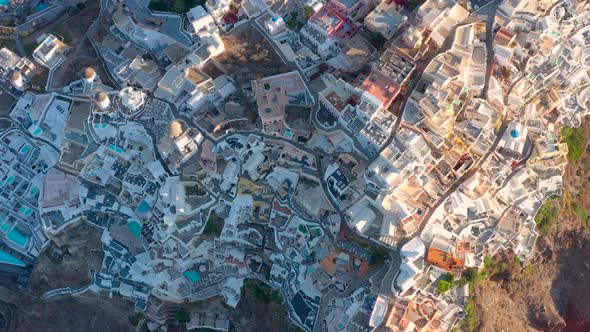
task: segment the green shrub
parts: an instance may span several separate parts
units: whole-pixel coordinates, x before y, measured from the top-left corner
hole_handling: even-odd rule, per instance
[[[371,249],[370,264],[373,265],[381,265],[384,263],[388,256],[386,252],[381,248],[377,246],[372,246]]]
[[[554,204],[555,196],[547,200],[542,204],[537,213],[534,220],[537,225],[538,229],[544,234],[548,234],[554,221],[555,221],[558,215],[558,207]]]
[[[311,6],[307,5],[303,7],[303,11],[305,15],[306,18],[308,19],[315,14],[315,12],[313,8]]]
[[[459,282],[460,285],[471,284],[473,285],[478,283],[482,280],[483,280],[488,276],[484,273],[480,273],[478,269],[474,267],[471,267],[466,269],[463,273],[461,278]]]
[[[144,315],[141,313],[135,313],[135,314],[128,317],[128,318],[130,322],[133,326],[137,326],[142,319],[143,319]]]
[[[582,206],[578,203],[574,201],[572,202],[571,203],[571,207],[574,213],[585,223],[589,223],[590,221],[590,213]]]
[[[216,237],[220,236],[224,226],[224,220],[219,217],[215,212],[211,212],[210,216],[203,232],[204,235],[212,235]]]
[[[269,304],[272,302],[277,303],[281,303],[281,298],[280,291],[273,289],[267,285],[256,280],[247,280],[244,284],[246,288],[250,290],[257,301],[267,304]]]
[[[445,280],[439,280],[437,283],[437,290],[438,288],[439,292],[444,293],[448,291],[452,288],[451,283],[450,283]]]
[[[178,323],[183,325],[190,321],[190,316],[188,312],[184,309],[181,309],[177,311],[176,315],[176,319]]]
[[[473,331],[479,326],[480,322],[479,316],[475,308],[475,306],[472,300],[468,300],[466,304],[465,305],[465,310],[466,316],[464,320],[462,321],[462,325],[469,331]]]
[[[583,130],[582,128],[573,128],[567,127],[562,129],[560,134],[563,141],[565,141],[568,147],[568,152],[567,157],[573,160],[576,160],[580,158],[584,152],[585,146],[585,142]]]
[[[454,275],[451,273],[447,273],[447,274],[441,277],[441,278],[442,279],[437,282],[437,288],[440,293],[445,293],[453,288],[455,285]]]

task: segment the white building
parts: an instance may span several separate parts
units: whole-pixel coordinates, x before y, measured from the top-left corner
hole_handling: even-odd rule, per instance
[[[223,15],[229,11],[232,0],[207,0],[205,3],[205,7],[208,13],[210,13],[213,18],[218,25],[222,22]]]
[[[401,295],[411,289],[422,274],[424,263],[424,256],[427,248],[419,237],[415,237],[407,243],[401,248],[400,255],[402,260],[399,273],[395,281],[395,285],[399,291],[398,293],[394,288],[393,291]]]
[[[86,92],[92,91],[94,84],[95,79],[96,81],[97,75],[95,71],[92,67],[88,67],[84,69],[82,83],[83,81],[83,91]]]
[[[523,155],[525,151],[525,147],[528,134],[528,128],[524,126],[520,123],[515,121],[510,124],[501,139],[498,145],[498,151],[516,159],[520,159]]]
[[[318,27],[314,22],[308,21],[303,27],[300,31],[301,38],[303,38],[313,46],[313,51],[319,55],[325,58],[329,57],[336,49],[336,44],[334,40],[328,36],[326,32],[322,28]]]
[[[265,27],[271,36],[274,36],[282,33],[287,31],[286,30],[285,23],[282,17],[278,15],[274,15],[269,19],[265,22]]]
[[[41,36],[40,44],[33,52],[33,57],[37,62],[46,67],[50,69],[54,69],[60,65],[65,61],[65,55],[69,52],[70,48],[67,46],[54,35],[51,34],[43,39],[45,35]]]
[[[453,0],[428,0],[420,6],[416,14],[416,20],[424,27],[431,32],[430,36],[430,40],[439,47],[444,43],[445,38],[449,35],[452,28],[458,22],[469,14],[467,10]]]
[[[209,14],[205,11],[202,6],[197,6],[192,8],[187,15],[194,30],[193,34],[194,36],[196,46],[195,50],[182,61],[186,63],[191,62],[195,65],[201,66],[211,58],[221,54],[225,49],[224,43],[220,36],[219,31],[215,23],[220,23],[213,13],[208,7]],[[208,0],[205,6],[210,3]]]
[[[365,18],[364,23],[367,28],[372,31],[380,34],[387,40],[391,39],[394,35],[407,20],[407,18],[396,10],[396,5],[394,1],[389,4],[386,2],[382,2],[370,13]]]
[[[16,90],[23,91],[24,89],[24,80],[22,74],[18,71],[14,70],[11,75],[11,84]]]
[[[122,107],[121,111],[126,115],[131,115],[135,114],[142,109],[145,103],[145,93],[141,91],[138,91],[131,87],[124,87],[119,93],[120,102]]]
[[[96,104],[101,111],[105,111],[109,109],[110,109],[110,99],[106,93],[102,91],[98,93],[96,99]]]

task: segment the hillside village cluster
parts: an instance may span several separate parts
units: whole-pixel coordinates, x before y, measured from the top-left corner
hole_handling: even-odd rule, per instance
[[[0,130],[0,268],[26,286],[39,253],[56,234],[82,221],[102,229],[103,263],[86,287],[54,289],[43,297],[90,292],[118,293],[134,302],[137,311],[144,313],[149,330],[164,329],[171,316],[166,304],[202,301],[221,295],[229,307],[237,307],[246,279],[256,279],[280,291],[290,322],[307,331],[449,331],[464,318],[468,284],[440,290],[440,280],[459,280],[468,268],[482,269],[485,257],[509,248],[524,264],[533,257],[538,232],[533,218],[544,201],[560,193],[568,148],[559,135],[564,127],[579,127],[590,103],[590,3],[574,0],[471,1],[437,0],[416,1],[318,0],[284,2],[209,0],[180,16],[150,11],[145,0],[102,1],[101,16],[111,20],[107,31],[91,41],[104,68],[79,68],[79,78],[66,86],[40,91],[30,85],[36,67],[46,67],[51,79],[70,54],[71,45],[55,34],[42,34],[30,60],[7,48],[0,49],[1,86],[17,99],[10,112],[10,125]],[[235,74],[241,69],[223,70],[227,34],[249,30],[258,35],[289,70],[269,76]],[[232,323],[226,315],[191,310],[187,327],[229,331]]]

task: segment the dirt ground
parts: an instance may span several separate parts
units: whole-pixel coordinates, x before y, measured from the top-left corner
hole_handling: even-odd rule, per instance
[[[253,80],[286,72],[292,71],[293,68],[283,63],[281,59],[259,31],[249,24],[247,24],[234,30],[230,34],[221,36],[225,45],[226,51],[213,60],[219,63],[224,68],[226,73],[238,82],[239,85],[248,84]]]
[[[590,140],[590,122],[587,118],[584,125],[586,147],[585,154],[577,161],[569,161],[564,178],[564,198],[559,200],[559,216],[554,222],[548,235],[542,235],[537,242],[537,253],[530,267],[516,268],[507,275],[492,281],[487,281],[476,287],[474,300],[480,317],[480,331],[528,331],[538,330],[549,331],[590,331],[590,226],[588,220],[584,220],[572,207],[572,202],[576,203],[586,211],[590,211],[590,197],[587,193],[590,180],[590,158],[588,154],[588,144]]]
[[[80,79],[80,73],[85,67],[90,66],[96,71],[103,83],[109,85],[109,79],[103,68],[102,64],[91,43],[87,37],[87,31],[97,17],[100,11],[100,1],[88,1],[86,8],[55,28],[54,32],[62,36],[66,44],[73,48],[62,65],[56,71],[53,76],[52,87],[61,87],[70,83],[75,80]]]
[[[33,271],[29,287],[34,293],[40,296],[50,290],[65,287],[79,288],[87,284],[91,281],[90,276],[90,272],[100,270],[103,257],[101,237],[103,231],[85,222],[80,222],[69,229],[59,234],[54,242],[50,243],[38,258]]]
[[[129,317],[134,314],[134,307],[132,302],[116,294],[111,297],[106,293],[87,292],[81,296],[72,297],[68,295],[43,300],[40,296],[50,289],[65,287],[81,287],[90,282],[89,271],[100,269],[103,255],[100,242],[101,230],[87,223],[79,223],[60,233],[38,258],[31,277],[31,281],[27,289],[9,288],[0,285],[0,303],[9,303],[1,308],[2,317],[10,317],[7,323],[9,331],[132,331],[134,327],[130,325]]]
[[[30,54],[37,45],[36,39],[43,34],[53,33],[63,38],[64,43],[72,48],[66,59],[54,73],[53,79],[51,87],[61,87],[70,83],[80,78],[80,73],[86,66],[92,66],[95,70],[105,85],[111,85],[108,77],[95,51],[87,37],[87,33],[100,11],[100,1],[85,1],[86,5],[84,9],[77,13],[71,13],[72,16],[66,15],[52,24],[43,27],[35,31],[21,40],[23,44],[26,52]],[[39,86],[45,86],[38,81]]]
[[[290,322],[288,318],[285,305],[281,303],[283,297],[275,290],[273,294],[270,288],[257,280],[249,279],[244,283],[240,300],[236,308],[231,308],[218,296],[204,301],[185,304],[183,308],[189,312],[193,311],[205,311],[210,314],[214,313],[228,317],[231,323],[230,331],[256,332],[267,331],[296,332],[302,332],[300,328]],[[169,325],[167,331],[187,331],[182,326],[174,325]],[[261,291],[266,293],[269,297],[261,296]]]
[[[273,300],[268,303],[260,300],[256,295],[252,287],[246,287],[251,283],[261,285],[265,285],[257,281],[252,280],[247,282],[242,290],[242,296],[235,311],[233,311],[233,319],[239,331],[251,332],[268,331],[283,331],[285,332],[300,331],[302,330],[289,322],[285,306],[278,300]],[[260,286],[264,289],[269,286]]]
[[[134,331],[134,327],[130,324],[129,316],[133,314],[133,306],[130,301],[117,297],[109,298],[105,293],[98,297],[93,293],[89,293],[89,297],[69,297],[48,301],[38,302],[31,309],[30,313],[19,310],[12,311],[9,331],[21,332],[38,331],[64,331]]]
[[[0,89],[0,116],[7,116],[10,114],[11,108],[15,101],[15,98],[11,95],[2,89]]]

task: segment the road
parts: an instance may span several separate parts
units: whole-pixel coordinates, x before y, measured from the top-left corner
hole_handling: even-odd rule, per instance
[[[486,68],[484,86],[481,93],[481,98],[486,98],[491,74],[491,70],[493,65],[494,60],[493,43],[493,30],[494,20],[496,13],[498,5],[498,0],[495,0],[493,4],[487,6],[481,9],[482,12],[487,12],[488,19],[486,21],[486,38],[485,43],[487,52],[486,63]]]

